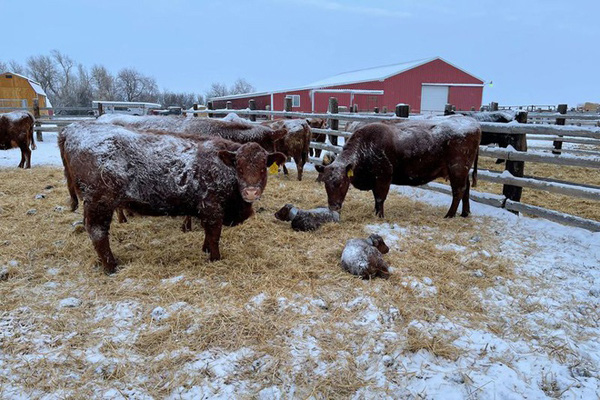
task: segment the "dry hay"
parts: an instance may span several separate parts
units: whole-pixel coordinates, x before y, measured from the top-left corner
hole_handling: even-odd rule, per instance
[[[524,188],[521,200],[524,203],[542,207],[594,220],[600,221],[600,203],[597,201],[558,194],[536,189]],[[576,167],[530,162],[525,164],[525,175],[544,178],[548,178],[576,183],[600,186],[600,171],[595,168]],[[505,163],[495,164],[495,160],[487,157],[480,157],[478,167],[482,169],[487,169],[492,171],[501,172],[505,170]],[[478,179],[478,186],[475,190],[483,192],[502,194],[502,185],[484,181]]]
[[[0,285],[0,353],[13,360],[12,379],[0,373],[0,387],[14,380],[35,393],[62,390],[70,397],[92,396],[100,389],[134,387],[151,396],[164,397],[177,387],[188,387],[220,377],[214,366],[196,360],[228,352],[237,356],[227,362],[235,367],[236,380],[251,382],[251,393],[273,384],[295,384],[297,397],[343,398],[372,383],[364,378],[366,366],[356,355],[367,351],[426,351],[452,360],[461,355],[451,332],[433,335],[409,324],[413,320],[465,319],[472,327],[494,326],[481,304],[480,293],[500,279],[511,279],[512,264],[497,256],[498,235],[485,226],[485,218],[443,219],[445,211],[393,194],[387,199],[385,221],[374,217],[372,194],[350,189],[340,225],[326,225],[317,233],[295,232],[272,216],[286,202],[305,208],[326,204],[325,189],[314,182],[315,174],[307,173],[303,183],[281,176],[271,176],[263,199],[254,206],[258,214],[239,227],[225,228],[221,240],[223,260],[210,263],[200,249],[204,236],[196,220],[192,233],[180,232],[181,218],[135,216],[126,224],[112,223],[111,235],[112,248],[121,265],[117,275],[104,276],[87,235],[71,225],[82,217],[67,210],[67,193],[60,168],[35,168],[31,170],[0,169],[0,266],[8,265],[8,277]],[[393,268],[390,280],[363,281],[343,272],[338,262],[346,239],[367,236],[366,224],[398,224],[394,231],[399,239],[385,258]],[[382,348],[369,333],[374,324],[398,336]],[[60,307],[60,300],[74,297],[82,302],[74,307]],[[464,255],[443,246],[465,246]],[[46,198],[35,199],[42,192]]]

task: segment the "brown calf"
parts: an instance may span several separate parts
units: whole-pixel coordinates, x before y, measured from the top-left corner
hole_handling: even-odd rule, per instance
[[[31,168],[31,150],[35,150],[36,146],[34,140],[33,135],[35,120],[31,113],[24,111],[17,111],[3,114],[0,114],[0,150],[6,150],[18,147],[21,151],[21,160],[18,166],[20,168]]]

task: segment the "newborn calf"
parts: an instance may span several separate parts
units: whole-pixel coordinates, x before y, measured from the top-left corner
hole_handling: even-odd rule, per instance
[[[387,265],[383,259],[382,254],[389,253],[389,248],[384,242],[381,236],[373,234],[366,239],[352,239],[348,240],[341,256],[341,262],[343,269],[350,273],[366,279],[377,277],[388,279],[390,274]]]
[[[335,211],[331,211],[327,208],[323,207],[307,210],[301,210],[291,204],[287,204],[274,214],[278,220],[285,221],[292,221],[291,224],[292,228],[296,231],[313,231],[318,229],[323,223],[332,222],[339,222],[340,218],[339,213]]]

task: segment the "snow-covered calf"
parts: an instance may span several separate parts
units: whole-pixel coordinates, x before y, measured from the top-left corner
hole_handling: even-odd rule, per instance
[[[286,135],[286,129],[274,130],[268,127],[239,120],[223,120],[207,118],[188,118],[181,116],[135,116],[107,114],[99,118],[97,122],[109,123],[135,130],[174,134],[188,134],[205,136],[220,137],[239,143],[255,142],[268,151],[274,151],[274,143]]]
[[[401,122],[396,124],[373,123],[364,126],[356,131],[344,146],[343,150],[333,163],[327,166],[316,165],[316,169],[320,174],[319,180],[325,183],[329,208],[335,211],[340,211],[350,184],[360,190],[372,190],[375,198],[375,212],[380,217],[384,217],[384,204],[391,184],[417,186],[427,183],[437,178],[449,178],[453,194],[452,204],[445,217],[454,217],[460,201],[464,203],[461,216],[465,217],[470,213],[469,198],[469,170],[474,163],[473,184],[476,183],[477,160],[481,131],[479,123],[471,118],[463,116],[449,116],[436,118]]]
[[[389,252],[389,248],[385,243],[381,236],[374,234],[365,239],[351,239],[347,241],[341,257],[341,264],[343,269],[350,273],[361,277],[364,279],[379,277],[387,279],[390,275],[388,266],[381,255]]]
[[[328,208],[323,207],[307,210],[301,210],[291,204],[287,204],[274,214],[278,220],[285,221],[291,221],[291,226],[294,231],[313,231],[319,229],[322,224],[330,222],[339,222],[340,217],[338,212],[329,210]]]
[[[0,114],[0,150],[7,150],[18,147],[21,151],[21,160],[18,166],[20,168],[31,168],[31,150],[36,149],[33,135],[35,119],[31,113],[24,111],[16,111],[14,112]]]
[[[312,135],[311,129],[305,119],[297,119],[293,120],[283,120],[267,121],[260,124],[267,126],[277,131],[285,129],[286,133],[283,138],[275,142],[275,150],[281,152],[294,159],[297,169],[297,178],[301,182],[303,174],[303,168],[308,159],[309,151],[309,147]],[[284,174],[288,174],[287,168],[283,165]]]
[[[199,217],[205,230],[205,239],[201,250],[210,253],[210,261],[220,259],[219,241],[223,224],[232,225],[241,223],[253,214],[252,203],[260,198],[267,182],[267,166],[274,162],[280,164],[286,160],[282,153],[269,153],[255,143],[243,144],[237,151],[217,150],[207,141],[201,145],[197,142],[176,136],[149,134],[131,131],[115,125],[90,122],[80,122],[67,127],[57,136],[73,207],[77,208],[78,196],[84,200],[84,214],[85,226],[106,273],[115,273],[116,261],[109,245],[109,232],[113,211],[118,207],[129,209],[141,214],[152,215],[195,215]]]

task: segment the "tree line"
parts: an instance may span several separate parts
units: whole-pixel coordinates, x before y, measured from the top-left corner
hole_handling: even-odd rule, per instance
[[[25,76],[39,83],[54,107],[90,107],[92,100],[105,100],[160,103],[164,106],[180,106],[186,108],[190,107],[195,103],[204,104],[206,98],[253,92],[255,88],[243,78],[237,79],[230,88],[222,83],[212,83],[208,91],[204,94],[189,92],[177,92],[164,89],[160,91],[155,77],[145,75],[134,68],[123,68],[113,75],[104,65],[96,64],[89,68],[77,62],[67,55],[57,50],[52,50],[49,55],[38,55],[29,57],[23,65],[13,60],[5,61],[0,60],[0,73],[8,71]]]

